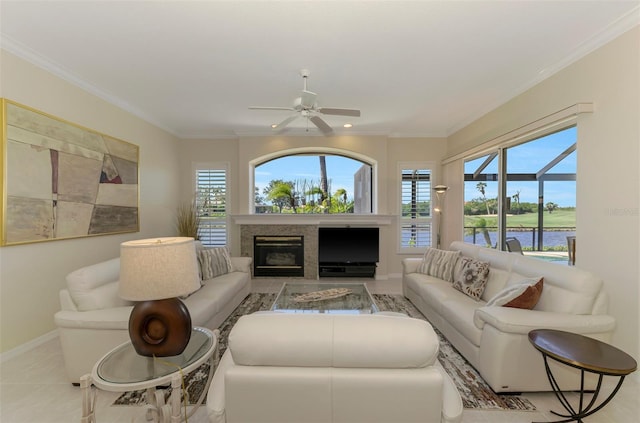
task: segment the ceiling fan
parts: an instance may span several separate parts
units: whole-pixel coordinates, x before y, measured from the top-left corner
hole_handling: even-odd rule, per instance
[[[303,69],[299,72],[303,79],[303,89],[300,97],[295,98],[292,107],[272,107],[252,106],[248,109],[257,110],[285,110],[294,111],[295,113],[276,125],[272,126],[274,130],[282,130],[289,124],[296,119],[300,117],[305,118],[310,121],[325,135],[329,135],[333,132],[332,128],[317,114],[347,116],[360,117],[360,110],[353,109],[335,108],[319,107],[316,102],[317,94],[307,90],[307,79],[310,73],[309,70]]]

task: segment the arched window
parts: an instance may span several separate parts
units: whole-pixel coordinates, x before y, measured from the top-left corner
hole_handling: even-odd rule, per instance
[[[329,213],[333,214],[344,213],[369,214],[373,211],[372,195],[373,167],[363,161],[337,154],[319,152],[315,153],[304,153],[287,155],[265,161],[254,167],[254,199],[255,213],[281,213],[298,214]]]

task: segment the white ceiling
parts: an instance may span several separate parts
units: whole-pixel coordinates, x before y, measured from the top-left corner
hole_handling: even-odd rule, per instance
[[[446,136],[639,23],[639,1],[574,1],[170,1],[0,1],[2,47],[183,138],[219,138],[271,134],[270,124],[280,122],[291,114],[286,111],[248,110],[248,106],[290,106],[303,87],[300,69],[310,69],[308,89],[317,93],[319,106],[361,109],[361,118],[323,116],[339,135],[345,133],[391,136]],[[288,133],[304,135],[305,119],[297,119]],[[347,131],[341,126],[350,121],[355,126]],[[311,124],[309,134],[320,134]]]

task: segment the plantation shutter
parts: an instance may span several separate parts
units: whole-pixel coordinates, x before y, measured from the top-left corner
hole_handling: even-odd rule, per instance
[[[227,242],[227,174],[226,169],[200,169],[196,171],[196,185],[198,213],[200,220],[198,235],[200,240],[204,246],[226,246]]]
[[[431,229],[432,225],[431,212],[431,170],[427,169],[402,169],[401,174],[401,225],[400,248],[403,249],[423,248],[431,246]]]

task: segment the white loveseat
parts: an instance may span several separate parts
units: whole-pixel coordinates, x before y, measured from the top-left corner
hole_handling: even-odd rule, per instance
[[[529,343],[528,334],[532,329],[549,328],[578,333],[607,342],[615,326],[615,319],[607,314],[608,298],[603,288],[603,282],[592,273],[575,267],[549,262],[524,256],[456,241],[451,244],[450,251],[460,251],[460,257],[469,257],[490,264],[487,286],[478,302],[453,287],[453,283],[419,272],[422,258],[408,258],[403,260],[403,293],[476,369],[495,392],[551,391],[541,354]],[[487,301],[509,287],[520,283],[524,278],[544,278],[542,294],[533,310],[499,306],[486,306]],[[563,389],[576,390],[580,388],[580,377],[575,369],[551,363],[554,374]]]
[[[224,353],[209,389],[206,406],[211,423],[259,422],[263,423],[394,422],[402,423],[419,422],[426,423],[459,422],[463,412],[461,397],[452,381],[437,361],[439,345],[437,336],[428,322],[403,316],[264,313],[255,313],[240,318],[229,334],[229,347]]]
[[[129,317],[133,307],[131,302],[125,301],[118,296],[118,283],[120,268],[120,258],[116,258],[84,267],[67,275],[67,288],[60,291],[61,310],[55,314],[54,319],[58,329],[68,378],[73,383],[78,383],[82,375],[89,373],[97,361],[110,350],[129,339],[128,326]],[[202,287],[183,300],[191,315],[192,325],[215,329],[223,322],[251,291],[251,258],[241,257],[231,257],[231,272],[203,281]]]

